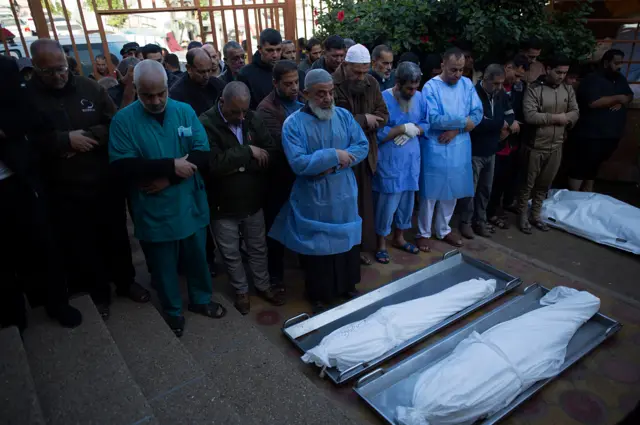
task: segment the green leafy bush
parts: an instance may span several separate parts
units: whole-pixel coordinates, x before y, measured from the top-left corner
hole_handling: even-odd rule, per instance
[[[595,38],[586,25],[586,18],[592,10],[589,0],[578,1],[570,12],[551,11],[545,4],[550,3],[545,0],[367,0],[360,1],[348,0],[325,0],[322,10],[314,11],[319,27],[318,36],[323,37],[333,34],[351,38],[370,46],[384,42],[390,45],[397,53],[406,51],[425,52],[442,51],[461,41],[472,43],[474,53],[479,58],[513,49],[521,41],[536,35],[547,44],[546,51],[563,53],[574,59],[585,59],[595,48]]]

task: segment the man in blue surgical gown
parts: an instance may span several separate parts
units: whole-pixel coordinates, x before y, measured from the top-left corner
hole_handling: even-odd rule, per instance
[[[352,167],[368,156],[368,139],[349,111],[334,106],[332,76],[323,69],[309,71],[305,79],[305,93],[309,102],[300,110],[294,113],[285,120],[282,135],[282,144],[289,163],[296,177],[289,200],[282,208],[268,235],[300,255],[301,263],[304,269],[307,294],[316,312],[323,310],[326,304],[339,296],[350,298],[355,295],[355,284],[360,281],[359,245],[361,241],[361,219],[358,215],[357,186]]]
[[[418,224],[417,244],[421,251],[429,251],[429,239],[432,235],[456,247],[462,246],[462,239],[452,234],[449,224],[458,198],[472,197],[474,192],[471,159],[471,146],[469,133],[483,119],[483,107],[471,80],[462,76],[465,60],[464,53],[456,47],[445,52],[443,56],[442,74],[429,80],[425,85],[422,92],[428,111],[429,130],[421,140],[420,206]]]
[[[377,168],[373,178],[373,190],[375,225],[377,237],[376,261],[386,265],[390,260],[386,245],[386,236],[390,234],[392,225],[394,226],[392,243],[395,247],[410,253],[419,254],[418,248],[405,240],[403,231],[412,227],[412,217],[420,170],[420,151],[419,136],[426,133],[429,127],[426,118],[426,105],[420,93],[417,92],[422,76],[419,66],[411,62],[404,62],[399,65],[395,74],[395,86],[383,92],[382,95],[389,112],[389,121],[377,132],[378,148]]]

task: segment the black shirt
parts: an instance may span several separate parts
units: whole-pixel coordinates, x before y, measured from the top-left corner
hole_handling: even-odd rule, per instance
[[[187,72],[170,88],[169,97],[175,100],[189,104],[199,116],[215,105],[224,88],[224,83],[219,79],[214,77],[210,77],[205,87],[196,84],[189,76]]]
[[[613,111],[609,108],[592,108],[588,105],[604,96],[627,95],[634,95],[625,77],[618,72],[614,78],[605,74],[601,69],[589,75],[581,82],[576,94],[580,112],[580,118],[573,133],[576,137],[592,139],[620,139],[624,133],[626,122],[627,107],[623,106],[618,111]]]

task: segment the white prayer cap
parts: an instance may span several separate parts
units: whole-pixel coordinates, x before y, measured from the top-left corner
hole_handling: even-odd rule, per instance
[[[361,44],[356,44],[348,49],[347,54],[346,52],[345,62],[351,63],[362,64],[367,64],[371,63],[371,59],[370,54],[367,48]]]
[[[326,70],[322,69],[312,69],[306,74],[304,82],[305,84],[305,89],[309,90],[313,85],[318,84],[333,82],[332,76]]]

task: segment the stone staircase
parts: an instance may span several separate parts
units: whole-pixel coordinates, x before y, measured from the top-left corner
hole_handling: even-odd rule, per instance
[[[76,329],[64,329],[48,319],[43,309],[32,310],[23,341],[16,328],[0,329],[0,425],[127,425],[150,424],[175,425],[189,424],[262,425],[277,424],[298,425],[357,424],[355,420],[337,404],[327,398],[274,346],[248,321],[244,319],[223,297],[218,297],[228,309],[228,315],[219,321],[187,313],[185,335],[180,340],[175,337],[153,305],[136,303],[119,298],[114,302],[110,319],[105,324],[88,296],[82,296],[70,302],[83,313],[84,323]]]

